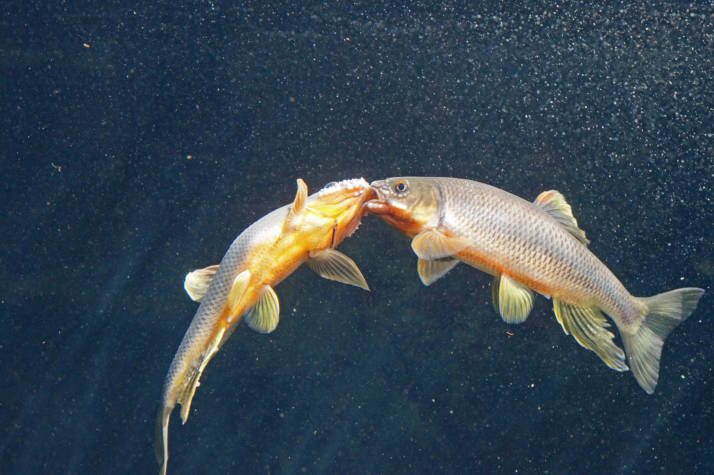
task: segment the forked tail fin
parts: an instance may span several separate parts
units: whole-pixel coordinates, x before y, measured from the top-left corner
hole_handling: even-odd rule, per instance
[[[690,316],[705,290],[698,288],[680,288],[649,297],[638,299],[646,309],[644,319],[636,333],[632,334],[621,332],[630,367],[639,385],[649,394],[653,393],[658,380],[660,356],[665,339],[676,326]]]

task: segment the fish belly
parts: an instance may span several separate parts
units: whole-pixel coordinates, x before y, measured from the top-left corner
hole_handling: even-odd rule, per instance
[[[457,186],[441,185],[444,204],[440,225],[454,235],[466,237],[473,245],[458,256],[461,260],[493,275],[505,274],[544,295],[558,298],[570,304],[587,306],[595,305],[610,315],[618,325],[627,326],[630,320],[628,316],[639,311],[634,299],[609,269],[584,245],[537,205],[500,189],[476,182],[458,180]]]

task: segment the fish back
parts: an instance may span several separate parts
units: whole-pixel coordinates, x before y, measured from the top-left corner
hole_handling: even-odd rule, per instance
[[[629,294],[619,281],[595,255],[582,243],[540,206],[498,188],[475,181],[446,178],[435,178],[443,203],[440,218],[440,226],[458,233],[472,244],[461,259],[495,275],[504,273],[547,296],[555,295],[570,303],[577,304],[596,304],[609,313],[622,306]]]
[[[186,372],[188,366],[196,363],[197,358],[196,349],[205,346],[205,342],[211,339],[216,328],[216,320],[220,317],[236,276],[245,268],[249,258],[255,258],[253,251],[258,243],[263,243],[271,239],[275,240],[279,235],[282,224],[289,211],[289,206],[284,206],[275,210],[254,223],[243,231],[233,242],[224,256],[206,294],[203,298],[183,338],[167,374],[164,389],[164,399],[174,405],[175,401],[170,400],[178,396],[172,393],[175,389],[173,382],[179,377]]]

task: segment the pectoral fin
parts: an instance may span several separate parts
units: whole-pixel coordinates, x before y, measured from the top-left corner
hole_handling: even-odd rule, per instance
[[[240,304],[240,300],[244,293],[251,277],[251,273],[248,269],[238,274],[233,283],[227,299],[228,304],[231,310],[230,314],[232,319],[236,310]]]
[[[429,260],[419,258],[418,261],[418,272],[420,279],[425,286],[428,286],[442,277],[457,265],[459,261],[455,259],[450,259],[448,258]]]
[[[469,246],[469,242],[465,239],[448,236],[437,230],[430,229],[421,232],[412,239],[411,246],[416,255],[421,259],[432,260],[448,257],[455,255]]]
[[[218,265],[213,265],[202,269],[195,270],[186,274],[184,282],[184,289],[193,301],[200,302],[206,294],[215,274],[220,266]]]
[[[557,319],[566,334],[571,334],[580,345],[595,352],[608,367],[621,372],[629,369],[625,361],[625,352],[613,342],[614,335],[605,328],[610,326],[607,320],[600,310],[594,307],[585,307],[569,304],[553,298],[554,310]]]
[[[249,310],[244,319],[249,328],[257,332],[267,334],[275,330],[279,322],[279,301],[277,296],[272,287],[268,285],[264,285],[261,293],[255,305]]]
[[[528,287],[512,279],[506,275],[502,274],[496,277],[493,283],[492,292],[494,306],[500,314],[502,318],[505,322],[515,324],[524,322],[532,309],[534,300],[533,293]]]
[[[534,203],[539,206],[567,230],[571,234],[586,246],[591,242],[587,238],[584,231],[578,227],[577,221],[573,215],[571,206],[567,202],[562,194],[555,190],[549,190],[541,193],[536,199]]]
[[[306,183],[301,178],[297,178],[297,190],[296,195],[293,202],[287,219],[290,221],[294,216],[299,214],[303,211],[305,207],[305,203],[308,195],[308,189]]]
[[[327,248],[319,251],[311,251],[307,263],[310,268],[319,275],[324,278],[359,287],[369,291],[369,287],[363,275],[354,261],[343,253],[331,248]]]
[[[283,223],[281,234],[285,234],[295,229],[299,225],[299,220],[297,219],[304,210],[308,194],[307,184],[300,178],[297,181],[297,192],[288,214]]]

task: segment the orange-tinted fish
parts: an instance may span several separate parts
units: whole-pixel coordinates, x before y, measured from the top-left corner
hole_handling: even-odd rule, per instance
[[[294,202],[270,213],[243,231],[233,242],[220,263],[188,274],[185,281],[185,287],[191,298],[202,301],[172,361],[165,381],[162,402],[157,419],[156,451],[162,474],[166,474],[168,455],[168,430],[170,414],[177,403],[181,405],[181,416],[183,424],[187,420],[192,399],[206,365],[243,318],[252,330],[267,334],[276,328],[279,318],[279,302],[273,288],[304,262],[322,277],[368,289],[366,281],[354,262],[334,248],[357,229],[364,210],[363,203],[373,195],[368,183],[363,179],[353,179],[330,184],[311,196],[307,196],[307,187],[302,180],[298,180],[298,189]]]
[[[403,177],[372,182],[377,198],[366,203],[367,209],[413,239],[411,245],[418,258],[418,272],[423,284],[429,285],[444,275],[460,261],[495,276],[492,289],[494,306],[507,323],[520,323],[526,319],[533,306],[533,290],[552,299],[556,317],[566,334],[572,334],[579,344],[595,352],[610,368],[620,371],[631,369],[640,386],[648,393],[652,393],[657,383],[661,350],[665,339],[672,329],[692,313],[704,291],[698,288],[682,288],[645,298],[632,296],[614,275],[587,247],[588,241],[563,196],[558,191],[545,191],[532,203],[500,189],[474,181],[451,178]],[[603,311],[615,322],[626,350],[629,368],[625,361],[625,352],[616,345]]]

